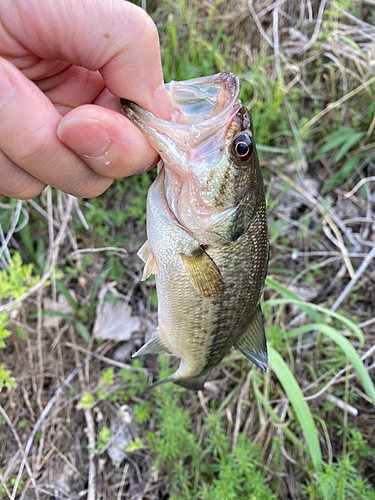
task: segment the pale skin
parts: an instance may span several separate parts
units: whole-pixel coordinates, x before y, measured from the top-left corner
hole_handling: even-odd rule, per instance
[[[94,197],[105,191],[116,178],[143,172],[154,166],[158,158],[139,130],[120,114],[119,96],[133,101],[158,116],[169,120],[172,107],[163,83],[157,30],[151,18],[141,9],[130,3],[120,0],[1,0],[0,17],[0,200],[3,194],[12,198],[25,199],[35,198],[48,184],[77,197]]]

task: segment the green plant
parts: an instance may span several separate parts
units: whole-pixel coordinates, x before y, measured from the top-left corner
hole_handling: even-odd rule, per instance
[[[97,441],[97,447],[99,451],[107,445],[109,441],[111,434],[110,429],[107,427],[105,426],[100,430],[99,435]]]
[[[187,411],[182,408],[178,395],[181,391],[175,387],[169,388],[163,386],[156,389],[158,394],[155,398],[158,408],[156,415],[157,432],[151,439],[153,449],[157,452],[154,466],[162,472],[167,474],[170,497],[174,499],[194,499],[215,500],[240,498],[247,499],[255,498],[261,500],[276,500],[276,496],[270,490],[258,465],[262,460],[260,448],[250,442],[246,436],[240,434],[237,444],[232,452],[229,438],[222,426],[222,418],[219,412],[213,412],[204,418],[204,441],[199,445],[192,424],[192,420]]]
[[[332,166],[339,169],[325,183],[322,188],[321,193],[324,195],[332,188],[346,181],[349,177],[361,163],[369,152],[373,151],[375,147],[375,141],[368,143],[371,138],[375,139],[373,134],[375,115],[375,98],[373,97],[367,109],[367,123],[361,123],[356,126],[344,126],[326,136],[325,143],[318,151],[316,155],[317,160],[330,153],[335,153],[331,161]],[[344,164],[340,165],[344,159]],[[362,130],[358,131],[359,126]]]
[[[19,253],[17,252],[13,254],[11,262],[5,269],[0,271],[0,299],[19,299],[24,293],[37,284],[39,280],[39,276],[35,276],[33,273],[34,268],[32,264],[24,264]],[[0,350],[6,347],[5,339],[9,338],[12,332],[6,328],[9,323],[9,316],[7,312],[0,314]],[[11,370],[6,370],[4,366],[0,364],[0,391],[4,388],[14,387],[16,384],[14,379],[11,375]],[[18,335],[22,331],[18,329],[17,331]],[[23,329],[21,334],[25,335]]]

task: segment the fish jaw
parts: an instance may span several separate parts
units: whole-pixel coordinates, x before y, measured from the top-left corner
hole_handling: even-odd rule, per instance
[[[183,177],[196,169],[197,162],[205,162],[207,158],[212,163],[216,162],[223,148],[226,132],[241,105],[238,99],[239,91],[239,82],[236,75],[227,72],[211,76],[180,82],[173,81],[165,86],[168,92],[175,110],[171,121],[166,121],[153,115],[133,102],[121,99],[122,108],[125,116],[143,132],[151,146],[157,151],[168,167]]]

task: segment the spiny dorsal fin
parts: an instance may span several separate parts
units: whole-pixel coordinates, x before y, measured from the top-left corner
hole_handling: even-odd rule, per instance
[[[199,247],[189,254],[180,253],[185,269],[193,286],[203,297],[211,299],[219,298],[224,292],[224,283],[219,269],[209,255],[200,247]]]
[[[250,323],[247,329],[234,346],[251,361],[265,372],[268,365],[266,340],[264,326],[264,321],[260,306],[258,305],[254,313]]]
[[[156,330],[151,337],[136,353],[131,356],[134,358],[142,355],[151,354],[161,354],[174,355],[169,348],[164,342],[160,335],[158,330]]]

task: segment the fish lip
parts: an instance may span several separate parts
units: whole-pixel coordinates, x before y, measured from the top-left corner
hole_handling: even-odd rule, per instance
[[[172,81],[164,86],[170,95],[174,87],[189,86],[189,84],[200,85],[211,82],[223,85],[228,90],[231,95],[230,100],[220,112],[211,117],[196,123],[188,124],[183,124],[170,121],[157,117],[134,102],[121,98],[121,104],[123,113],[129,120],[142,129],[146,127],[151,130],[159,126],[163,129],[172,125],[174,130],[188,133],[193,130],[199,134],[199,129],[203,127],[205,129],[217,126],[216,124],[221,124],[226,121],[232,114],[239,96],[240,86],[238,77],[234,74],[230,72],[223,72],[208,77],[204,77],[178,82]]]

